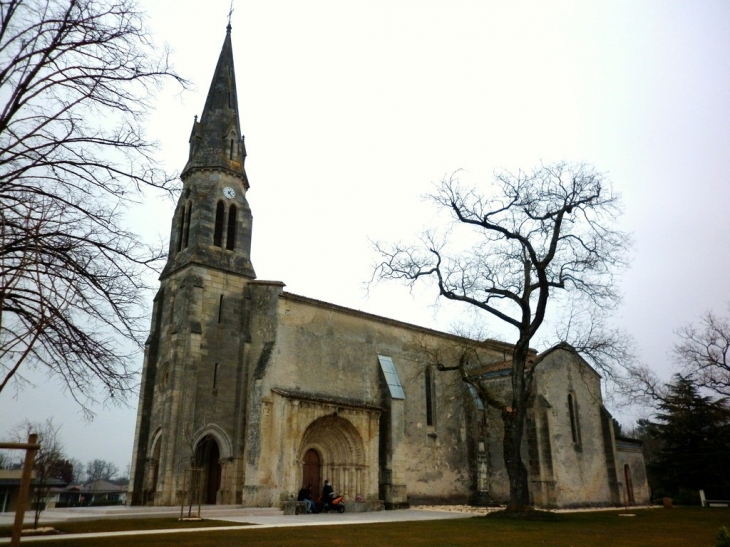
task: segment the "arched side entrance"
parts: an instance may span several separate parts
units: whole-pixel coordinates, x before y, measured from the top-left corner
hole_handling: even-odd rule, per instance
[[[143,504],[155,503],[158,478],[160,457],[162,440],[161,430],[159,428],[153,436],[152,447],[151,454],[146,464],[146,483],[143,492]]]
[[[312,481],[314,491],[321,491],[323,481],[327,478],[331,481],[336,492],[343,494],[349,499],[354,499],[356,495],[366,492],[367,469],[364,446],[361,435],[350,421],[334,415],[318,418],[308,426],[304,433],[300,447],[299,456],[302,467],[303,483],[308,483],[304,479],[304,472],[314,472],[315,465],[319,473],[316,483]],[[314,460],[315,454],[321,462],[317,465]],[[308,458],[310,462],[307,467]]]
[[[193,473],[192,482],[192,487],[200,492],[202,504],[216,504],[217,500],[217,493],[220,488],[221,480],[220,450],[218,444],[212,435],[206,435],[196,444],[195,458],[197,471]]]
[[[634,492],[631,474],[631,470],[629,464],[624,465],[625,484],[627,499],[627,505],[634,505],[635,501]]]

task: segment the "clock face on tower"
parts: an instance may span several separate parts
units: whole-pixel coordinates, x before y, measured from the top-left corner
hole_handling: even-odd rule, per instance
[[[231,199],[235,197],[235,190],[231,187],[225,187],[223,190],[223,194],[227,199]]]

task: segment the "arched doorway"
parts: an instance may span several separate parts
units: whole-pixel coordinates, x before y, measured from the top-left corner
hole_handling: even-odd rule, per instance
[[[321,459],[319,453],[314,449],[308,449],[305,454],[304,457],[302,480],[303,486],[312,485],[312,492],[314,499],[318,499],[320,492],[321,472]]]
[[[356,495],[361,494],[373,488],[367,485],[368,470],[362,438],[355,426],[348,420],[336,415],[328,415],[320,418],[311,423],[304,432],[299,452],[304,472],[314,472],[315,466],[319,475],[311,480],[302,480],[306,483],[312,482],[314,492],[320,493],[324,479],[330,479],[337,494],[343,494],[350,499],[354,499]],[[313,460],[316,454],[318,464]],[[309,457],[310,464],[306,465]]]
[[[161,436],[158,432],[153,443],[154,448],[153,448],[151,457],[148,459],[147,468],[147,484],[143,494],[145,504],[155,503],[156,491],[158,479],[160,454],[161,450]]]
[[[195,473],[193,476],[193,482],[194,488],[198,488],[201,495],[201,499],[204,504],[216,504],[217,498],[217,493],[220,487],[221,479],[220,451],[218,444],[212,435],[206,435],[198,444],[196,448],[196,467],[198,468],[199,478],[195,481]]]

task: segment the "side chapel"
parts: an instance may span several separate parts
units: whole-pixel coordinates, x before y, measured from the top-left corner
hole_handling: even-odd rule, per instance
[[[184,186],[172,220],[169,254],[154,301],[150,334],[145,348],[128,504],[176,505],[187,490],[199,487],[205,503],[276,507],[296,494],[302,484],[312,483],[317,492],[327,477],[347,500],[363,499],[374,507],[398,508],[417,503],[489,503],[506,501],[510,490],[501,450],[501,422],[454,373],[436,372],[428,355],[469,345],[480,357],[472,377],[506,395],[509,384],[511,345],[494,340],[474,341],[287,292],[281,281],[257,280],[251,260],[252,214],[245,195],[250,188],[245,169],[246,148],[241,130],[229,25],[200,120],[193,123],[188,160],[180,176]],[[640,442],[615,437],[611,417],[602,404],[599,374],[570,347],[562,344],[550,350],[537,369],[523,448],[534,504],[545,507],[604,506],[649,502],[649,494]]]

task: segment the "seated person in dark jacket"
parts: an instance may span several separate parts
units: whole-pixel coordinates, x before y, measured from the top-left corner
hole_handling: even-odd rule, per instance
[[[330,506],[331,502],[334,497],[334,491],[331,485],[328,480],[325,480],[323,489],[322,494],[322,506]]]
[[[314,503],[311,497],[311,483],[306,487],[303,486],[300,490],[298,494],[297,501],[304,501],[306,505],[307,513],[312,513],[313,509]]]

